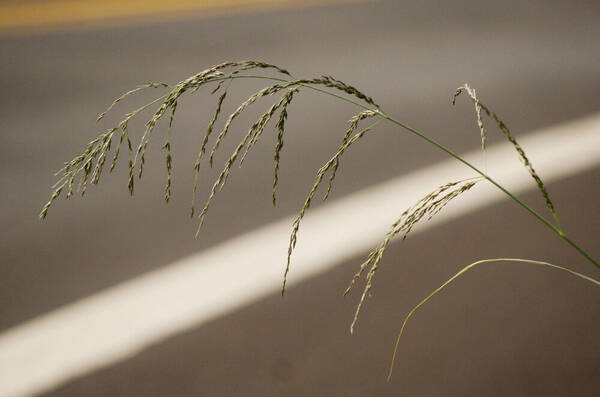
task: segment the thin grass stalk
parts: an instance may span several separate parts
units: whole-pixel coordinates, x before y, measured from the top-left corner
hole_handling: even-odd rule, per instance
[[[389,371],[387,380],[389,381],[391,378],[400,340],[404,331],[407,322],[417,310],[433,297],[463,274],[469,270],[480,264],[495,262],[515,262],[537,264],[564,271],[600,286],[600,281],[594,279],[580,273],[564,267],[546,262],[540,261],[516,258],[496,258],[492,259],[486,259],[477,261],[466,266],[432,292],[415,306],[411,309],[404,319],[396,340],[394,348]]]

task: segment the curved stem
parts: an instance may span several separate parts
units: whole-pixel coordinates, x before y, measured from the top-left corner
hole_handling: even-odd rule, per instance
[[[561,238],[577,250],[581,254],[593,264],[600,269],[600,263],[593,258],[584,250],[569,238],[568,238],[564,232],[541,215],[505,188],[482,171],[448,148],[439,143],[416,130],[382,113],[382,117],[383,117],[423,139],[451,156],[464,164],[482,176],[526,210],[534,216],[545,225],[557,234]]]
[[[496,258],[490,259],[480,260],[466,266],[435,290],[410,310],[406,317],[405,317],[396,340],[388,376],[388,381],[390,380],[400,340],[407,322],[415,312],[418,309],[430,299],[460,276],[467,271],[476,266],[483,263],[496,262],[518,262],[543,265],[567,272],[600,286],[600,282],[592,278],[567,268],[549,263],[541,261],[530,260],[517,258]]]
[[[486,179],[541,222],[554,232],[561,238],[575,249],[590,262],[600,269],[600,263],[592,257],[584,250],[569,238],[566,235],[562,230],[525,203],[485,173],[453,151],[445,146],[415,129],[389,116],[380,109],[373,109],[349,98],[329,91],[321,88],[306,84],[297,84],[313,90],[339,99],[352,104],[366,110],[372,110],[376,112],[383,118],[424,140],[441,150],[462,163]],[[223,77],[222,79],[248,78],[255,79],[262,79],[283,82],[290,82],[290,80],[266,76],[252,75],[237,75]]]

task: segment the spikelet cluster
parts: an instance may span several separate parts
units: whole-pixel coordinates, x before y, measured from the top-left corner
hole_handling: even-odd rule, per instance
[[[368,268],[365,285],[350,328],[353,333],[359,314],[366,297],[371,291],[373,278],[378,268],[379,264],[390,241],[396,236],[401,235],[404,240],[416,224],[424,219],[429,220],[441,211],[450,201],[471,189],[478,182],[484,178],[472,178],[466,180],[451,182],[439,187],[422,198],[416,203],[402,213],[380,244],[371,251],[366,259],[361,265],[358,272],[354,276],[344,294],[348,294],[356,281],[363,275],[364,271]]]
[[[334,78],[335,77],[329,76],[323,76],[319,79],[315,79],[315,84],[319,84],[326,87],[335,88],[341,91],[351,95],[366,102],[366,103],[379,108],[379,105],[376,104],[372,98],[366,95],[354,87]]]

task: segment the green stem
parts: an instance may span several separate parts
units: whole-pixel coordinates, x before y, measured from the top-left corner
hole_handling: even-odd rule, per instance
[[[458,160],[482,176],[534,216],[554,232],[561,238],[569,244],[593,264],[600,269],[600,263],[593,258],[584,250],[574,242],[561,230],[505,188],[485,173],[458,155],[448,148],[414,129],[396,120],[381,112],[382,116],[383,117],[423,139]]]
[[[584,250],[569,238],[566,235],[562,230],[525,203],[485,173],[469,162],[445,146],[415,129],[389,116],[380,109],[373,109],[349,98],[329,91],[321,88],[305,84],[299,84],[299,85],[313,90],[339,99],[364,109],[376,111],[381,117],[393,123],[424,140],[441,150],[462,163],[486,179],[531,214],[579,252],[584,257],[598,268],[600,269],[600,263],[592,257]],[[262,79],[282,82],[290,82],[289,80],[273,77],[254,75],[237,75],[224,77],[221,79],[240,78]]]
[[[391,377],[399,343],[407,322],[415,312],[418,309],[434,296],[460,276],[467,271],[476,266],[483,263],[498,262],[518,262],[542,265],[564,271],[600,286],[600,282],[592,278],[567,268],[549,263],[540,261],[515,258],[496,258],[490,259],[480,260],[466,266],[436,289],[410,310],[410,311],[404,319],[396,340],[388,376],[388,382]]]

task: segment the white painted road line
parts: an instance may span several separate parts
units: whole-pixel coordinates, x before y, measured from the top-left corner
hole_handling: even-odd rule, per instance
[[[20,396],[38,393],[77,377],[127,358],[144,348],[254,302],[280,290],[292,219],[286,218],[225,242],[217,246],[35,318],[0,334],[0,396]],[[310,211],[302,224],[288,282],[292,285],[320,273],[357,255],[366,254],[384,235],[391,224],[404,209],[439,185],[473,175],[468,168],[453,159],[402,177],[358,192]],[[540,175],[547,183],[600,165],[600,114],[591,117],[545,129],[528,135],[520,142]],[[513,148],[507,143],[487,149],[487,168],[491,176],[516,193],[532,189],[536,186],[518,160]],[[450,206],[436,218],[417,227],[413,233],[417,233],[507,198],[495,188],[482,184]],[[482,157],[479,151],[466,156],[476,164]]]

